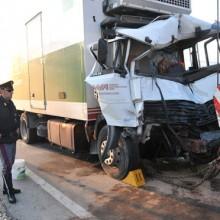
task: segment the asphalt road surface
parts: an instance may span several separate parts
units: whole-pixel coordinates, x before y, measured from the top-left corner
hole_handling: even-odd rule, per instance
[[[17,200],[16,205],[8,203],[6,197],[1,196],[9,214],[15,219],[22,220],[57,220],[91,219],[110,220],[126,220],[177,219],[190,220],[188,219],[211,220],[220,219],[220,176],[215,177],[213,180],[204,182],[201,186],[193,190],[189,190],[178,186],[181,183],[196,183],[201,179],[193,177],[179,181],[170,183],[156,176],[149,174],[155,172],[151,166],[145,165],[149,162],[143,161],[144,167],[150,167],[148,171],[144,170],[145,176],[145,186],[138,188],[134,187],[108,177],[102,170],[96,157],[92,157],[86,154],[71,155],[70,153],[62,153],[57,148],[44,143],[33,145],[28,145],[19,140],[17,143],[17,158],[23,158],[26,162],[26,177],[22,180],[14,180],[14,185],[22,189],[22,193],[16,196]],[[172,166],[172,170],[168,169],[165,162],[163,173],[169,176],[186,176],[190,174],[187,166],[183,169],[179,169],[180,165],[175,162]]]

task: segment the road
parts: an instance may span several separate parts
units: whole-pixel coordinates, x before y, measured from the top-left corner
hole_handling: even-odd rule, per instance
[[[24,220],[28,219],[63,220],[86,219],[115,220],[153,219],[184,219],[214,220],[220,219],[220,175],[211,181],[207,181],[202,185],[192,191],[165,182],[157,178],[146,176],[145,185],[139,189],[108,177],[102,170],[96,157],[92,157],[84,153],[73,155],[69,153],[60,153],[57,147],[53,147],[46,143],[32,145],[28,145],[19,140],[17,143],[17,158],[25,159],[27,168],[27,177],[23,180],[15,181],[15,185],[22,189],[22,193],[16,197],[18,201],[16,205],[11,205],[4,199],[7,209],[15,219]],[[176,164],[173,170],[164,172],[170,175],[179,175],[180,171]],[[200,180],[193,177],[189,180],[193,182]]]

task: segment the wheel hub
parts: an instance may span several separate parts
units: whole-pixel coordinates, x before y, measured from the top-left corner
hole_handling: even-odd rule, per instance
[[[106,165],[111,166],[115,164],[119,164],[120,162],[120,152],[119,148],[115,148],[117,149],[111,150],[107,152],[108,158],[105,159],[104,162]],[[101,147],[101,154],[103,154],[105,148],[107,143],[107,140],[106,140],[102,142]]]

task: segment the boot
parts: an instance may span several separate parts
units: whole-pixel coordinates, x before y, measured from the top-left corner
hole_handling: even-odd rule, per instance
[[[14,193],[9,193],[8,195],[7,193],[9,203],[13,203],[11,204],[16,203],[16,199]]]
[[[12,183],[12,192],[15,194],[21,193],[21,190],[19,189],[14,188]],[[5,181],[3,181],[3,194],[6,195],[7,193],[7,191]],[[11,180],[12,179],[11,174],[10,175]],[[11,182],[12,182],[13,181],[11,181]]]
[[[9,174],[5,174],[4,176],[3,174],[3,179],[5,186],[5,188],[6,190],[9,203],[16,203],[16,199],[13,191],[12,180],[11,175]]]
[[[20,189],[12,188],[12,190],[14,194],[18,194],[22,192],[21,191]],[[3,194],[6,195],[7,193],[7,191],[4,187],[3,192]]]

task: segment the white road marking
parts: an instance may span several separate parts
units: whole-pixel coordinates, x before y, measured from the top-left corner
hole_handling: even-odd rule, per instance
[[[36,183],[39,185],[48,193],[54,198],[58,201],[65,207],[75,215],[79,217],[81,219],[98,219],[95,217],[89,212],[74,201],[69,198],[61,192],[54,187],[48,183],[43,179],[34,173],[29,169],[26,166],[26,172],[31,179]]]

